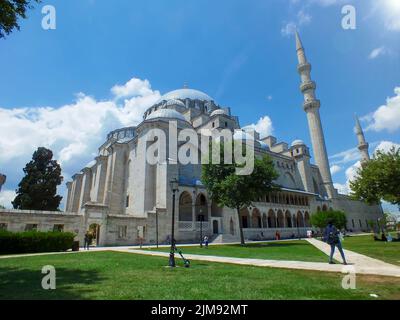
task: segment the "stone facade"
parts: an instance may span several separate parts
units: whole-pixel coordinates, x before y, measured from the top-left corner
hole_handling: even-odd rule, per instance
[[[230,107],[222,107],[206,94],[200,91],[184,88],[166,94],[144,113],[143,121],[136,127],[121,128],[109,133],[96,158],[73,177],[67,184],[66,213],[53,213],[0,211],[0,222],[11,230],[21,230],[32,224],[37,224],[38,229],[50,230],[52,225],[64,224],[65,230],[75,230],[80,241],[86,229],[96,233],[96,242],[100,245],[129,245],[142,243],[168,242],[171,234],[173,195],[170,185],[171,179],[178,179],[180,189],[176,192],[174,228],[177,241],[186,242],[198,241],[200,234],[219,237],[224,241],[239,240],[239,218],[236,212],[228,208],[220,208],[210,198],[200,180],[201,164],[184,164],[171,161],[177,158],[173,146],[177,144],[177,137],[183,129],[193,129],[197,138],[204,128],[212,131],[224,129],[233,132],[240,129],[238,117],[232,115]],[[369,206],[364,203],[350,200],[347,196],[339,194],[333,186],[319,110],[320,104],[315,95],[316,84],[311,80],[311,66],[306,59],[304,49],[298,35],[296,35],[297,51],[299,62],[298,70],[302,81],[300,89],[304,95],[304,109],[307,115],[313,148],[315,164],[311,163],[310,149],[303,141],[297,140],[290,144],[278,141],[276,137],[270,136],[261,139],[257,132],[253,133],[255,157],[270,156],[280,177],[275,181],[282,189],[278,192],[267,194],[254,201],[251,207],[242,209],[240,215],[246,239],[272,239],[277,231],[284,237],[304,236],[310,228],[310,215],[319,210],[342,210],[346,212],[348,220],[347,230],[368,231],[368,220],[378,220],[382,215],[381,206]],[[157,142],[165,148],[168,161],[152,163],[147,160],[147,150]],[[186,152],[192,154],[199,150],[185,140],[178,142],[186,147]],[[234,134],[233,139],[245,142],[241,136]]]

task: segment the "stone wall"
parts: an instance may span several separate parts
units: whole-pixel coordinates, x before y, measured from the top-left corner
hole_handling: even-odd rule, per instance
[[[83,244],[83,239],[85,230],[84,227],[84,216],[80,214],[61,212],[35,211],[25,210],[16,210],[0,209],[0,225],[5,223],[7,231],[18,232],[22,232],[26,230],[27,225],[37,225],[37,231],[53,231],[55,225],[63,225],[63,232],[71,232],[76,234],[76,240],[79,240]]]

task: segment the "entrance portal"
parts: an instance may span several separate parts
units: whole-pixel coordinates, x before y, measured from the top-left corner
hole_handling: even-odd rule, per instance
[[[100,225],[98,224],[91,224],[89,227],[89,232],[92,236],[92,244],[95,244],[97,246],[99,245],[100,233]]]
[[[218,222],[217,220],[213,220],[213,234],[218,234],[219,232],[219,227]]]

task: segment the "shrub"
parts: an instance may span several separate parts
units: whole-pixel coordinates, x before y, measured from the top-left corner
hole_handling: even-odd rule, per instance
[[[319,211],[313,214],[312,213],[310,220],[312,225],[315,227],[321,228],[321,229],[325,228],[328,224],[329,220],[332,220],[334,225],[339,229],[343,229],[345,228],[347,223],[347,219],[345,213],[341,211]]]
[[[6,231],[0,231],[0,254],[36,253],[43,252],[57,252],[66,251],[72,248],[75,235],[73,233],[53,232],[38,232],[34,231],[24,232],[19,232],[15,233]]]

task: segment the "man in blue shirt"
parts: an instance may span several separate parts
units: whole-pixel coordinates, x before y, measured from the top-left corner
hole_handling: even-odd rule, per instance
[[[334,264],[333,260],[333,256],[335,251],[336,246],[337,247],[340,253],[343,260],[344,265],[347,265],[346,259],[344,254],[339,236],[339,232],[335,226],[334,227],[333,222],[334,221],[330,220],[327,227],[326,228],[324,233],[323,240],[328,243],[331,247],[330,259],[329,262],[330,264]]]

